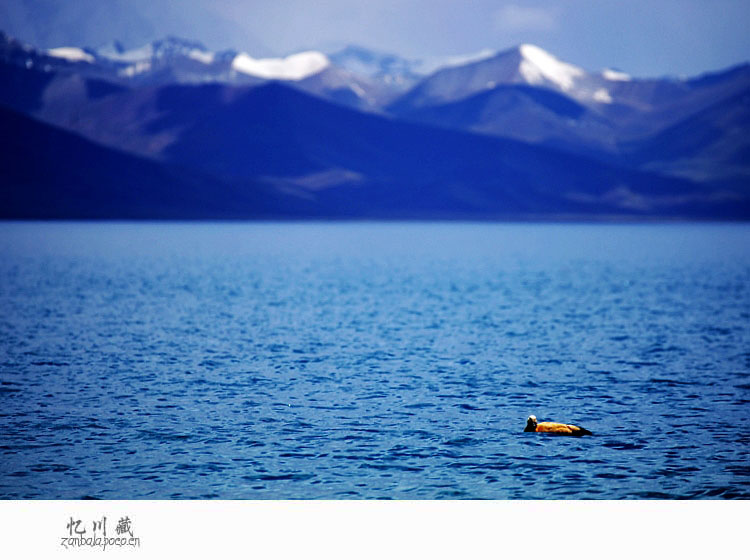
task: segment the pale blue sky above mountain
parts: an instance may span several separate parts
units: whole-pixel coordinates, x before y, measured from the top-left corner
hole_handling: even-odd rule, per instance
[[[535,43],[562,59],[593,70],[612,66],[637,76],[692,75],[722,68],[750,60],[750,2],[744,0],[496,0],[187,0],[17,0],[0,7],[0,27],[28,41],[56,47],[63,43],[94,46],[118,38],[129,46],[169,34],[198,39],[213,48],[234,47],[254,55],[285,54],[304,48],[316,48],[338,44],[356,44],[413,57],[462,54],[487,49],[501,50],[522,43]]]

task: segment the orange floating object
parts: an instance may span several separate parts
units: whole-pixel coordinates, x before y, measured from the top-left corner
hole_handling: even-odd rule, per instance
[[[588,435],[594,435],[588,430],[575,425],[553,422],[544,422],[538,423],[536,416],[532,415],[528,417],[526,426],[523,432],[538,432],[549,433],[559,435],[579,436]]]

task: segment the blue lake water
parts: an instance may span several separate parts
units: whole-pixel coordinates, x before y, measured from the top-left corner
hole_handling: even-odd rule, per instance
[[[321,498],[490,499],[750,498],[750,225],[719,225],[265,224],[0,223],[0,498],[209,499]],[[567,438],[522,432],[527,416],[579,424],[595,433],[593,437]]]

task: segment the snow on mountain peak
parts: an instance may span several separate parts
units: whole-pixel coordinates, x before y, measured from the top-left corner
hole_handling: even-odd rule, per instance
[[[576,79],[586,76],[584,70],[576,66],[561,61],[537,46],[529,44],[523,44],[518,48],[522,59],[519,67],[519,71],[526,81],[532,85],[543,84],[545,80],[553,83],[565,91],[572,89]]]
[[[208,65],[213,63],[215,59],[215,55],[213,52],[196,49],[191,49],[187,54],[188,57],[194,60],[196,60],[204,64]]]
[[[593,92],[592,99],[597,102],[601,103],[612,104],[613,100],[608,90],[604,88],[600,88]]]
[[[95,59],[92,55],[77,47],[60,47],[47,50],[47,54],[56,58],[61,58],[73,62],[82,62],[93,63]]]
[[[232,68],[238,72],[265,79],[300,80],[315,74],[321,71],[330,65],[330,61],[323,53],[316,51],[307,51],[294,54],[284,58],[275,58],[255,59],[245,53],[237,54],[232,62]]]
[[[610,81],[630,81],[632,80],[631,76],[623,72],[611,69],[606,69],[602,72],[602,76],[606,79]]]

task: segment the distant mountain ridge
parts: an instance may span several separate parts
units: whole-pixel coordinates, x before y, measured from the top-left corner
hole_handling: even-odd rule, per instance
[[[420,78],[420,62],[352,47],[328,54],[310,51],[280,59],[254,58],[234,51],[211,52],[198,42],[171,38],[128,51],[114,44],[98,50],[69,46],[42,51],[0,33],[0,106],[16,130],[35,131],[8,141],[8,155],[35,149],[21,139],[44,138],[45,146],[64,141],[65,133],[88,143],[82,153],[110,150],[119,155],[96,156],[121,169],[125,156],[139,169],[149,170],[143,181],[160,201],[165,188],[153,177],[170,177],[173,184],[186,189],[186,200],[204,200],[207,192],[219,193],[210,205],[212,218],[368,218],[441,219],[750,219],[748,91],[750,91],[750,68],[747,65],[690,80],[641,80],[607,69],[593,74],[561,61],[531,44],[499,53],[485,52],[447,65]],[[108,181],[106,165],[84,180],[85,164],[67,182],[43,174],[38,186],[16,167],[10,155],[0,156],[8,178],[2,188],[18,193],[42,188],[38,196],[83,180]],[[86,214],[99,217],[154,217],[144,196],[142,209],[130,198],[127,212],[105,205]],[[196,206],[176,204],[169,217],[204,218],[209,215]],[[52,151],[46,152],[45,165],[69,169]],[[37,215],[33,208],[13,207],[21,218]],[[15,198],[29,204],[33,197]]]

